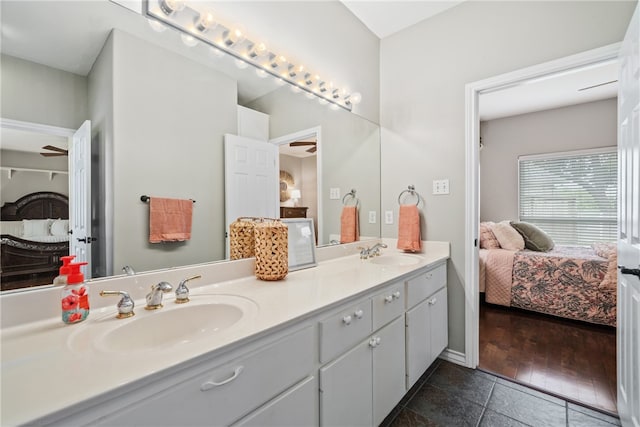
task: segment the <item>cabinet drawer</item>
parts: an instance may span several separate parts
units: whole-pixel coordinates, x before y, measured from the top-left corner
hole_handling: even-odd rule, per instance
[[[198,370],[198,374],[182,382],[176,382],[170,379],[166,381],[164,390],[120,411],[116,416],[101,420],[103,425],[160,425],[164,426],[211,425],[229,425],[284,391],[307,376],[312,371],[315,361],[315,339],[313,327],[307,327],[266,346],[254,352],[224,364]]]
[[[403,284],[399,283],[386,289],[385,291],[373,297],[372,301],[373,307],[373,329],[374,331],[380,328],[399,316],[404,312],[404,293]]]
[[[438,290],[446,285],[447,276],[446,269],[446,264],[443,264],[433,269],[432,269],[406,281],[407,308],[411,308]]]
[[[320,321],[320,361],[324,363],[334,358],[366,337],[371,331],[372,324],[371,299],[366,300],[343,310],[325,319]]]

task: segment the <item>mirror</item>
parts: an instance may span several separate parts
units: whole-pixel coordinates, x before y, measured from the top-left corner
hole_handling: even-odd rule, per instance
[[[2,118],[75,129],[86,119],[92,120],[92,181],[93,235],[92,272],[94,278],[121,274],[123,266],[130,266],[137,272],[222,260],[225,252],[224,171],[223,135],[238,133],[237,104],[269,115],[269,139],[279,139],[308,129],[319,129],[317,156],[317,186],[318,244],[328,244],[339,237],[342,196],[355,188],[360,202],[361,236],[380,237],[380,225],[366,222],[370,210],[380,214],[380,131],[378,125],[345,110],[334,110],[276,83],[274,79],[260,79],[252,69],[238,69],[230,57],[217,58],[204,44],[189,48],[181,42],[179,34],[171,29],[159,33],[153,30],[144,17],[109,1],[78,2],[2,1]],[[180,243],[148,244],[149,206],[139,200],[141,195],[195,199],[191,240]],[[15,200],[5,200],[7,173],[2,170],[2,203]],[[339,189],[339,197],[329,198],[331,189]],[[41,190],[25,187],[23,195]],[[20,174],[14,172],[12,185],[16,184]],[[8,160],[3,148],[2,161]],[[43,162],[36,152],[33,158]]]

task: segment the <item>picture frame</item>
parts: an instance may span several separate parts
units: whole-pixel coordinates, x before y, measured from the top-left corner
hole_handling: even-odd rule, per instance
[[[288,267],[289,271],[294,271],[313,267],[317,266],[316,251],[316,243],[313,219],[309,218],[296,218],[294,219],[281,219],[282,222],[288,226]]]

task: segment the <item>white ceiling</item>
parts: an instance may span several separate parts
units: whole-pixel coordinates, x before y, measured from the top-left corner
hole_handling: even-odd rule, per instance
[[[1,149],[10,150],[32,152],[36,153],[49,151],[42,149],[45,145],[52,145],[64,149],[68,149],[68,141],[66,137],[57,136],[38,133],[33,131],[29,131],[13,129],[3,127],[0,130]]]

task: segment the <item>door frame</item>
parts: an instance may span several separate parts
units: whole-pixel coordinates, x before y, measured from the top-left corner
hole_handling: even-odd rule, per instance
[[[322,245],[328,243],[323,241],[323,221],[320,220],[323,214],[323,207],[322,200],[323,196],[322,187],[322,157],[321,126],[316,126],[314,127],[305,129],[288,134],[275,138],[269,140],[269,142],[278,146],[294,142],[297,140],[315,137],[317,142],[316,161],[317,191],[317,209],[318,213],[317,230],[318,245]],[[279,169],[279,162],[278,164],[278,171]]]
[[[465,261],[465,366],[475,369],[479,363],[479,271],[478,267],[479,231],[480,214],[479,209],[479,96],[483,93],[488,93],[533,81],[553,74],[610,60],[617,59],[621,43],[615,43],[606,46],[488,78],[465,85]]]

